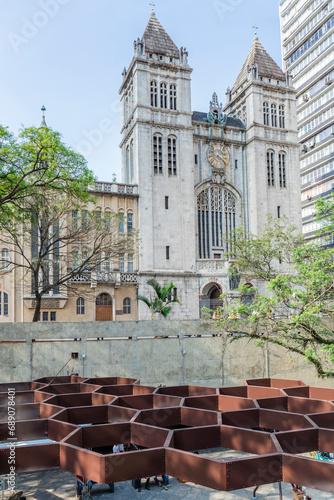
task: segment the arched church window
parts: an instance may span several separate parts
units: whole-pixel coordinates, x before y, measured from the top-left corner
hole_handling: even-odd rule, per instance
[[[198,250],[199,258],[204,259],[211,259],[215,251],[226,252],[231,251],[230,243],[226,237],[236,226],[236,199],[234,195],[226,189],[219,187],[209,187],[201,192],[197,198]]]
[[[269,106],[268,102],[264,102],[263,105],[263,109],[264,125],[269,126],[270,124],[269,110]]]
[[[168,108],[167,101],[167,83],[161,83],[160,86],[160,107],[164,109],[166,109]]]
[[[154,107],[158,107],[158,85],[156,81],[151,81],[151,106]]]
[[[162,142],[162,136],[159,134],[154,134],[153,137],[153,160],[154,174],[162,174],[163,172],[163,163]]]
[[[175,137],[171,136],[169,137],[168,138],[168,172],[169,176],[176,175],[177,175],[177,141]]]
[[[285,128],[285,110],[284,105],[279,105],[279,127],[281,128]]]
[[[173,110],[177,110],[177,95],[176,86],[177,85],[174,84],[170,85],[170,109]]]
[[[286,156],[284,152],[280,152],[278,156],[279,160],[279,181],[281,189],[286,187]]]
[[[276,104],[272,104],[271,107],[271,123],[272,127],[277,127],[277,106]]]
[[[267,180],[268,186],[273,186],[275,185],[274,166],[275,156],[274,151],[270,150],[268,151],[267,152]]]

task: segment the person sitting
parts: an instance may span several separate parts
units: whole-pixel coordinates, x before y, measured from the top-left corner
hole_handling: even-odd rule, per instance
[[[158,485],[163,487],[166,490],[168,490],[168,485],[169,487],[168,480],[169,479],[167,474],[162,474],[162,481],[159,481],[157,477],[158,476],[154,476],[154,480]]]
[[[80,499],[81,497],[82,492],[83,488],[83,484],[85,483],[85,478],[83,476],[77,475],[76,474],[77,484],[77,495]]]

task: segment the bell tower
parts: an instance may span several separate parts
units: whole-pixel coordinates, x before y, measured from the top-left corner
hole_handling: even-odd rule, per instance
[[[246,160],[245,169],[247,180],[246,228],[255,235],[262,232],[267,219],[267,213],[279,218],[285,216],[289,219],[289,223],[301,228],[300,181],[298,154],[298,143],[296,117],[296,93],[289,79],[266,51],[255,34],[251,49],[232,89],[227,91],[227,102],[224,110],[229,115],[236,116],[244,122],[246,127]]]
[[[123,70],[123,80],[120,90],[122,109],[121,141],[123,182],[138,184],[138,212],[140,232],[140,246],[139,261],[140,277],[139,294],[149,295],[150,289],[146,284],[147,280],[153,277],[161,283],[174,282],[182,306],[175,306],[175,315],[185,317],[198,317],[198,306],[190,301],[191,292],[198,289],[196,266],[194,179],[193,130],[192,124],[190,76],[192,71],[188,64],[188,54],[185,48],[178,48],[152,12],[143,36],[134,42],[134,55],[129,68]],[[149,312],[144,304],[139,303],[139,319],[149,318]]]

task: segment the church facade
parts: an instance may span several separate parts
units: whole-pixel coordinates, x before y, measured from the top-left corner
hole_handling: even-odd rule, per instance
[[[148,296],[151,292],[146,280],[154,277],[160,284],[172,281],[181,304],[174,307],[170,318],[188,319],[200,317],[201,306],[215,307],[222,292],[233,298],[237,293],[238,282],[230,277],[229,269],[232,264],[225,256],[229,249],[224,236],[237,227],[242,227],[255,234],[262,232],[268,213],[278,218],[286,216],[290,223],[300,227],[301,219],[297,132],[295,107],[296,95],[290,81],[261,45],[256,35],[247,58],[233,87],[227,90],[225,104],[220,103],[217,95],[208,89],[208,109],[200,112],[191,110],[191,70],[186,49],[177,47],[152,12],[143,36],[134,42],[134,55],[129,67],[123,71],[123,79],[120,90],[122,109],[121,143],[123,183],[138,185],[138,227],[140,232],[139,269],[139,293]],[[149,319],[149,312],[145,304],[138,303],[138,319]]]

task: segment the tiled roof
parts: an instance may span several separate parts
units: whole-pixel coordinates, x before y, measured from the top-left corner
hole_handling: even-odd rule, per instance
[[[266,51],[263,47],[256,36],[255,36],[254,41],[246,60],[237,78],[232,90],[237,89],[243,82],[247,80],[247,70],[248,66],[257,65],[258,71],[258,76],[260,76],[268,78],[272,78],[274,80],[285,81],[286,78],[285,75],[281,69]]]
[[[233,127],[245,129],[245,125],[243,123],[238,117],[234,117],[228,116],[226,126],[229,127]],[[208,123],[207,117],[207,113],[194,111],[192,116],[192,120],[194,121],[198,121]]]
[[[179,58],[179,50],[162,26],[155,16],[154,12],[152,12],[149,21],[142,38],[142,41],[145,42],[145,51],[148,53],[152,53],[159,54]]]

